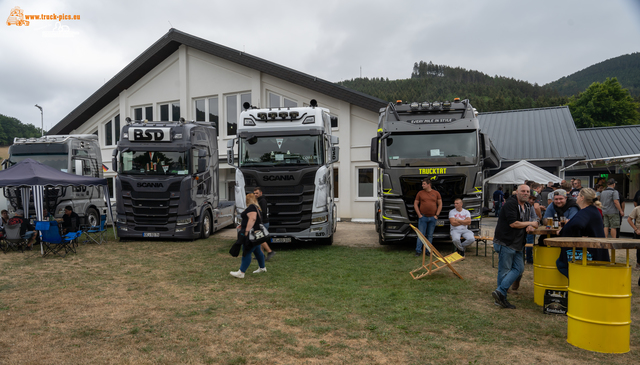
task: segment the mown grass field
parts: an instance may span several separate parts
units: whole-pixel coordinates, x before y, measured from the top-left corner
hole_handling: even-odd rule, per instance
[[[92,245],[80,246],[77,255],[41,258],[34,252],[0,254],[0,364],[384,364],[511,364],[515,363],[610,364],[636,364],[640,349],[640,289],[634,285],[632,303],[631,352],[624,354],[598,354],[576,348],[566,342],[566,317],[545,315],[533,302],[532,268],[528,264],[520,291],[508,297],[518,308],[510,311],[494,306],[490,293],[495,287],[496,269],[491,268],[491,256],[476,256],[468,252],[466,259],[455,266],[466,280],[460,280],[446,269],[420,280],[413,280],[408,272],[420,265],[410,247],[357,248],[329,246],[279,247],[277,255],[267,265],[268,273],[251,274],[258,266],[254,260],[244,279],[232,278],[228,272],[238,270],[240,260],[227,254],[232,241],[214,237],[193,242],[110,242],[100,246]]]

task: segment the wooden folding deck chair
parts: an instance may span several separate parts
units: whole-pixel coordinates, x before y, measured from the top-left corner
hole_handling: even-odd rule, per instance
[[[439,270],[443,268],[447,267],[457,276],[461,279],[465,279],[453,268],[452,264],[465,259],[465,258],[456,252],[443,257],[438,250],[433,246],[415,226],[411,225],[411,227],[416,233],[423,244],[422,262],[422,266],[410,272],[410,275],[416,280]],[[429,263],[425,266],[426,256],[426,250],[430,250]],[[419,272],[424,270],[426,272],[419,273]]]

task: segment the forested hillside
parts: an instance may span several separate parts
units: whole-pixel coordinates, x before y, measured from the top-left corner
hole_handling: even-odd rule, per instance
[[[12,144],[15,137],[37,137],[41,136],[41,129],[34,126],[30,124],[24,124],[17,119],[0,114],[0,146],[7,146]]]
[[[435,65],[431,62],[422,61],[415,63],[410,79],[393,80],[378,78],[360,78],[338,82],[343,86],[374,96],[386,101],[417,101],[452,100],[456,97],[470,100],[472,105],[480,112],[547,107],[562,105],[568,103],[568,97],[562,96],[555,90],[520,80],[498,76],[492,77],[481,72],[458,67],[454,68],[444,65]]]
[[[632,97],[636,98],[640,97],[640,53],[633,53],[606,60],[596,64],[568,76],[559,79],[544,86],[557,91],[560,95],[569,96],[582,92],[594,82],[603,82],[608,78],[616,78],[623,88],[628,89]]]

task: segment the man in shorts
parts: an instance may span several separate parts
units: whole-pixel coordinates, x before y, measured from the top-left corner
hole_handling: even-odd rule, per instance
[[[605,239],[609,233],[609,228],[611,231],[611,238],[617,238],[617,229],[620,228],[620,217],[625,215],[620,204],[620,199],[618,191],[615,188],[616,182],[612,177],[607,181],[608,187],[600,194],[600,200],[602,204],[602,208],[604,224],[604,229]]]

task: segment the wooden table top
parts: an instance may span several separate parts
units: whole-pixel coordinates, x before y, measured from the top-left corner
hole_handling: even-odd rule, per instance
[[[583,237],[555,237],[553,238],[545,238],[544,243],[549,246],[560,247],[579,247],[606,249],[636,249],[640,248],[640,239],[624,238],[605,238]]]
[[[543,225],[543,227],[536,228],[532,233],[533,234],[539,235],[556,234],[560,231],[560,228],[556,228],[546,229]]]

